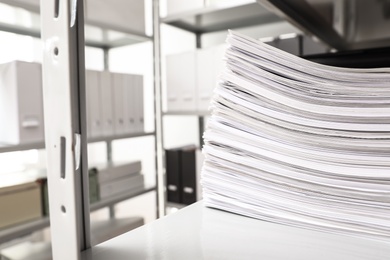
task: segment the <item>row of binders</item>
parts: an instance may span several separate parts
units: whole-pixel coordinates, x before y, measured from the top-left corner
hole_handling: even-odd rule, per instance
[[[225,45],[221,45],[213,47],[195,50],[167,56],[166,59],[166,112],[204,112],[208,110],[215,82],[222,69],[223,64],[222,61]]]
[[[49,205],[48,190],[47,173],[45,169],[33,169],[25,171],[0,175],[0,206],[1,210],[0,219],[0,229],[41,218],[49,215]],[[89,168],[89,193],[90,203],[95,203],[102,200],[107,201],[122,195],[136,193],[144,189],[144,179],[140,160],[127,163],[109,163],[96,166]]]
[[[98,71],[86,70],[87,116],[87,123],[88,135],[91,139],[100,137],[140,133],[144,132],[144,99],[143,76],[139,75],[129,74],[113,73],[105,71]]]
[[[204,135],[205,143],[203,150],[206,159],[202,171],[203,197],[206,206],[281,224],[336,233],[368,237],[388,241],[390,237],[390,81],[390,68],[354,69],[334,67],[317,64],[279,50],[261,42],[231,31],[227,39],[229,46],[225,54],[226,67],[215,90],[215,95],[212,102],[212,115]]]
[[[144,103],[143,76],[139,75],[112,73],[105,71],[86,71],[86,96],[88,138],[92,138],[140,133],[144,132]],[[42,79],[42,71],[41,64],[21,61],[14,61],[0,65],[0,126],[0,144],[16,144],[44,142],[44,125]]]
[[[194,203],[202,198],[202,193],[200,183],[200,171],[203,161],[203,157],[199,149],[197,149],[195,145],[189,145],[187,146],[179,147],[165,150],[166,168],[167,201],[169,202],[187,205]]]

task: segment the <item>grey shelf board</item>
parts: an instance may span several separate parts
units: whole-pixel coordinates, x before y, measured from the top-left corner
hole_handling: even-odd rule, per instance
[[[211,114],[211,112],[209,111],[183,111],[185,112],[179,111],[175,111],[177,112],[164,112],[163,115],[166,116],[210,116]]]
[[[45,147],[45,143],[43,142],[33,142],[35,143],[22,144],[12,145],[8,144],[0,143],[0,153],[28,150],[35,149],[44,149]],[[105,137],[92,138],[88,140],[88,143],[101,142],[105,142],[119,140],[124,139],[141,137],[150,136],[154,136],[156,132],[152,132],[146,133],[142,132],[142,133],[127,134]]]
[[[95,25],[86,24],[85,29],[85,42],[86,46],[101,48],[112,48],[130,45],[149,41],[153,41],[153,37],[137,32],[122,31],[120,28],[109,28],[102,25],[99,26]]]
[[[180,203],[168,202],[166,203],[166,207],[181,209],[187,206],[188,206],[188,205]]]
[[[93,138],[88,139],[88,143],[102,142],[106,142],[118,140],[132,138],[143,137],[150,136],[154,136],[155,134],[155,132],[139,132],[141,133],[136,133],[119,135],[103,137]]]
[[[139,32],[126,30],[125,28],[113,28],[103,24],[92,24],[86,23],[85,28],[85,45],[87,46],[101,48],[113,48],[123,46],[130,45],[153,40],[153,37]],[[34,12],[29,13],[32,23],[28,25],[24,24],[23,21],[16,20],[14,23],[10,23],[0,20],[0,31],[3,31],[11,33],[39,38],[41,37],[40,32],[40,19],[38,14]]]
[[[16,238],[31,234],[31,233],[36,231],[50,226],[49,217],[43,217],[43,218],[16,225],[11,227],[0,230],[0,244],[7,242]],[[125,200],[130,199],[143,194],[156,190],[156,186],[149,186],[144,188],[115,196],[111,197],[111,198],[99,201],[90,205],[90,211],[94,211],[117,203]]]
[[[39,219],[20,224],[1,230],[0,231],[0,244],[22,236],[30,234],[33,232],[38,230],[49,226],[50,224],[49,217],[45,217],[40,219]]]
[[[101,200],[97,202],[90,205],[90,210],[93,211],[112,205],[125,200],[130,199],[149,192],[154,191],[156,190],[156,186],[152,185],[154,186],[148,186],[128,192],[117,195],[104,200]]]
[[[8,144],[0,143],[0,153],[10,152],[26,150],[37,149],[44,149],[45,147],[45,143],[43,142],[33,142],[35,143],[22,144],[12,145]]]
[[[207,7],[175,15],[171,15],[161,19],[161,22],[189,31],[199,34],[225,30],[258,25],[264,23],[269,23],[279,21],[281,21],[281,18],[274,14],[255,2],[255,3],[242,4],[240,5],[228,3],[224,5],[212,6]]]

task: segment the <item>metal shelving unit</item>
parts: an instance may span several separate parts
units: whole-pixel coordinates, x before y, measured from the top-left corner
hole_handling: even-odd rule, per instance
[[[154,37],[139,33],[127,30],[125,31],[120,28],[111,28],[105,25],[89,24],[85,24],[85,46],[100,48],[104,50],[106,56],[104,62],[107,70],[107,60],[108,50],[112,48],[140,43],[150,41],[154,41]],[[50,225],[49,216],[44,218],[31,221],[0,230],[0,244],[18,237],[30,234],[33,232],[49,226]],[[111,198],[99,201],[90,205],[90,210],[93,211],[106,207],[110,207],[110,217],[113,217],[113,205],[119,202],[133,198],[156,190],[157,198],[157,212],[158,210],[158,169],[156,171],[156,185],[147,185],[143,188],[118,195]],[[27,8],[34,22],[33,25],[27,26],[21,23],[9,23],[5,22],[0,19],[0,31],[3,31],[31,37],[40,38],[41,34],[40,25],[35,21],[39,21],[39,16],[35,9]],[[88,143],[105,142],[107,145],[107,157],[108,161],[112,161],[112,150],[111,146],[113,141],[134,138],[153,136],[157,137],[157,131],[145,132],[95,138],[87,139]],[[45,142],[38,142],[36,143],[12,145],[6,144],[0,144],[0,153],[19,151],[34,149],[45,149]],[[22,5],[14,8],[26,7]],[[156,86],[153,91],[156,92]],[[156,155],[156,161],[158,160]]]
[[[43,142],[35,142],[37,143],[20,144],[14,145],[4,144],[0,144],[0,153],[19,151],[35,149],[44,149],[45,147],[45,143]],[[99,137],[88,139],[88,143],[105,142],[111,142],[117,140],[133,138],[149,136],[154,136],[156,132],[150,132],[148,133],[140,133],[128,134],[112,136],[107,136]]]
[[[19,224],[5,229],[0,230],[0,244],[20,237],[28,235],[34,232],[50,226],[50,221],[49,217],[45,217],[38,219]],[[134,198],[136,197],[156,190],[156,186],[145,186],[144,188],[128,192],[114,196],[108,199],[101,200],[97,202],[91,204],[90,207],[91,212],[107,207],[109,207],[119,202]]]
[[[119,28],[110,28],[104,25],[91,24],[85,23],[85,46],[107,49],[130,45],[153,40],[153,37],[134,31],[124,31]],[[40,17],[37,10],[33,9],[34,10],[28,13],[32,22],[29,25],[16,19],[11,23],[1,19],[0,17],[0,31],[8,32],[37,38],[41,38]],[[14,7],[10,6],[13,9],[17,12],[21,7]]]
[[[275,22],[282,21],[280,17],[275,14],[254,1],[248,1],[241,3],[229,2],[227,1],[222,4],[211,6],[207,6],[202,8],[168,16],[160,19],[160,23],[166,24],[194,33],[196,37],[196,48],[202,48],[202,43],[201,38],[203,34],[245,27],[253,26]],[[195,116],[198,120],[198,124],[199,138],[198,143],[199,147],[202,147],[203,143],[202,133],[205,131],[205,118],[211,114],[207,111],[199,111],[179,112],[164,112],[161,116]],[[166,203],[168,207],[184,206],[182,205],[174,205],[170,203]]]
[[[246,27],[256,25],[263,23],[269,23],[282,20],[280,18],[258,4],[251,1],[245,4],[230,3],[227,1],[223,4],[215,5],[193,10],[179,14],[171,15],[161,19],[161,22],[198,34],[220,31],[230,29]]]
[[[26,222],[0,230],[0,244],[1,244],[19,237],[26,236],[36,231],[46,228],[50,226],[50,221],[49,217],[44,217],[42,218]],[[110,207],[120,202],[131,199],[136,197],[156,190],[157,187],[154,185],[146,185],[144,188],[120,194],[107,199],[101,200],[91,204],[90,207],[91,212],[107,207]]]

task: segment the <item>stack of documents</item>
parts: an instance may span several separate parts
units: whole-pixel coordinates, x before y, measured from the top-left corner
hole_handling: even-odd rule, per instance
[[[205,144],[203,150],[205,161],[202,171],[203,198],[207,206],[277,223],[347,234],[356,234],[378,239],[390,239],[390,68],[368,69],[350,69],[326,66],[310,62],[234,32],[230,32],[226,42],[230,45],[225,54],[225,67],[217,87],[211,105],[212,114],[204,135]]]

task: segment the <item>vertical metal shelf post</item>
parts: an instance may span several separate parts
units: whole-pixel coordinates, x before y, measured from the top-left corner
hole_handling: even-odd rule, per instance
[[[84,45],[84,9],[82,0],[41,0],[41,18],[42,38],[44,47],[43,56],[43,91],[44,95],[45,139],[47,154],[48,180],[52,244],[53,258],[57,260],[66,259],[80,259],[80,253],[90,247],[88,182],[86,128],[86,109]]]
[[[204,143],[203,138],[203,133],[205,129],[205,119],[203,115],[199,115],[198,118],[198,123],[199,141],[199,148],[202,149]],[[196,33],[196,47],[197,49],[201,49],[202,47],[202,34],[200,33]]]
[[[113,155],[112,148],[112,140],[107,140],[106,143],[106,158],[108,163],[110,164],[113,162],[113,158],[112,153]],[[109,49],[107,48],[103,48],[104,62],[104,70],[109,70]],[[109,211],[109,215],[110,219],[114,219],[115,217],[115,205],[111,205],[108,207]]]
[[[163,143],[162,112],[162,97],[161,74],[161,66],[160,62],[161,60],[160,37],[160,11],[159,0],[153,0],[152,4],[153,6],[152,14],[153,18],[153,51],[154,87],[154,93],[155,115],[155,133],[156,169],[156,179],[157,193],[156,197],[157,205],[157,218],[165,215],[165,193],[164,166],[163,164],[164,160]]]

